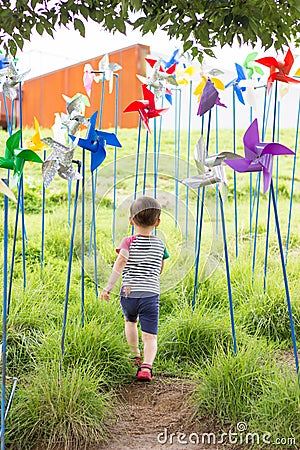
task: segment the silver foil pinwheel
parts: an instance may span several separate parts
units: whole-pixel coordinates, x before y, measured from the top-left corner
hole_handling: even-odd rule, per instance
[[[58,142],[54,141],[51,137],[48,137],[41,140],[52,149],[52,152],[44,162],[42,168],[44,184],[45,188],[47,188],[57,174],[62,178],[66,180],[77,180],[82,178],[78,171],[74,168],[72,164],[74,152],[77,143],[76,139],[71,148],[65,146]]]
[[[2,87],[4,95],[11,100],[15,100],[16,99],[18,94],[17,89],[18,84],[24,80],[26,76],[30,71],[30,70],[27,71],[21,74],[17,72],[16,68],[12,62],[10,62],[8,66],[0,71],[0,79],[2,80],[4,79],[3,83],[3,87]]]
[[[84,95],[80,94],[70,101],[66,103],[67,114],[63,113],[62,112],[61,117],[62,125],[67,128],[69,134],[74,135],[77,131],[80,125],[84,125],[84,126],[88,127],[89,123],[88,119],[84,117],[84,109],[85,109],[83,100],[83,96]]]
[[[228,185],[224,167],[223,164],[225,159],[228,160],[240,158],[240,156],[232,152],[221,152],[217,154],[206,156],[205,146],[203,136],[201,136],[197,143],[194,153],[194,158],[198,171],[198,175],[186,178],[181,182],[189,187],[196,189],[201,187],[219,184],[220,191],[223,198],[226,198],[228,189]]]

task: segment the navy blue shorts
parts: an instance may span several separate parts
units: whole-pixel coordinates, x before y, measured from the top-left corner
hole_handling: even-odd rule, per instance
[[[121,295],[121,305],[125,318],[130,322],[136,322],[138,318],[140,322],[142,331],[151,334],[157,335],[158,328],[159,306],[159,295],[157,294],[147,297],[132,297],[130,296],[126,297]]]

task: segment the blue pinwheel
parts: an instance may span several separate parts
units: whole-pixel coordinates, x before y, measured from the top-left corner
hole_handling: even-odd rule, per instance
[[[100,130],[96,130],[95,128],[98,111],[96,111],[91,117],[89,121],[89,125],[87,133],[87,137],[85,139],[79,138],[77,145],[82,148],[91,151],[91,171],[93,171],[99,167],[106,158],[106,145],[110,145],[116,147],[122,147],[122,146],[114,133],[105,132]],[[75,136],[69,135],[73,142],[76,138]]]
[[[173,53],[171,57],[168,61],[164,60],[161,61],[164,63],[164,68],[166,69],[170,68],[173,64],[176,64],[176,66],[179,62],[180,61],[176,58],[179,52],[179,49],[176,49]]]
[[[243,80],[247,80],[247,76],[246,75],[245,70],[240,64],[236,63],[235,64],[237,76],[224,87],[226,88],[233,85],[234,92],[235,92],[239,101],[244,105],[246,105],[245,104],[242,92],[246,91],[246,86],[239,86],[239,83]]]

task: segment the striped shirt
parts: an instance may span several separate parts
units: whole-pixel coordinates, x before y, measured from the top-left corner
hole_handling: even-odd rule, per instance
[[[129,288],[130,294],[136,292],[144,292],[156,294],[160,294],[160,285],[159,281],[163,259],[169,258],[169,255],[164,242],[155,236],[147,236],[135,235],[123,239],[119,247],[116,249],[117,253],[121,253],[128,256],[127,262],[122,274],[122,288]]]

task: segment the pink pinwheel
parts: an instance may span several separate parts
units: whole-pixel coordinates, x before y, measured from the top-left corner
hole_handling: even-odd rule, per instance
[[[274,155],[291,155],[295,153],[284,145],[277,143],[273,143],[260,142],[257,119],[255,119],[246,131],[243,139],[245,158],[242,158],[230,160],[225,159],[224,162],[234,170],[240,172],[254,172],[263,171],[264,185],[263,193],[266,193],[270,186],[272,177],[273,159]]]
[[[91,91],[91,87],[95,77],[95,74],[93,73],[93,69],[91,65],[91,64],[87,63],[89,64],[85,64],[84,69],[83,81],[84,87],[86,91],[88,96],[90,97]]]
[[[164,108],[158,109],[155,106],[155,98],[154,93],[149,90],[146,85],[142,85],[144,100],[137,100],[132,102],[125,108],[123,112],[135,112],[135,111],[139,112],[141,118],[147,130],[150,132],[149,123],[149,119],[160,116],[160,115],[168,110],[168,108]]]
[[[208,111],[215,105],[226,107],[226,105],[220,102],[219,94],[212,81],[208,79],[203,90],[198,109],[197,115],[201,116],[203,115]]]
[[[261,64],[270,68],[270,74],[267,83],[268,93],[273,83],[276,80],[287,83],[299,83],[300,81],[295,79],[288,76],[294,62],[294,58],[290,49],[289,48],[285,57],[284,62],[277,61],[274,57],[266,57],[254,60]]]

